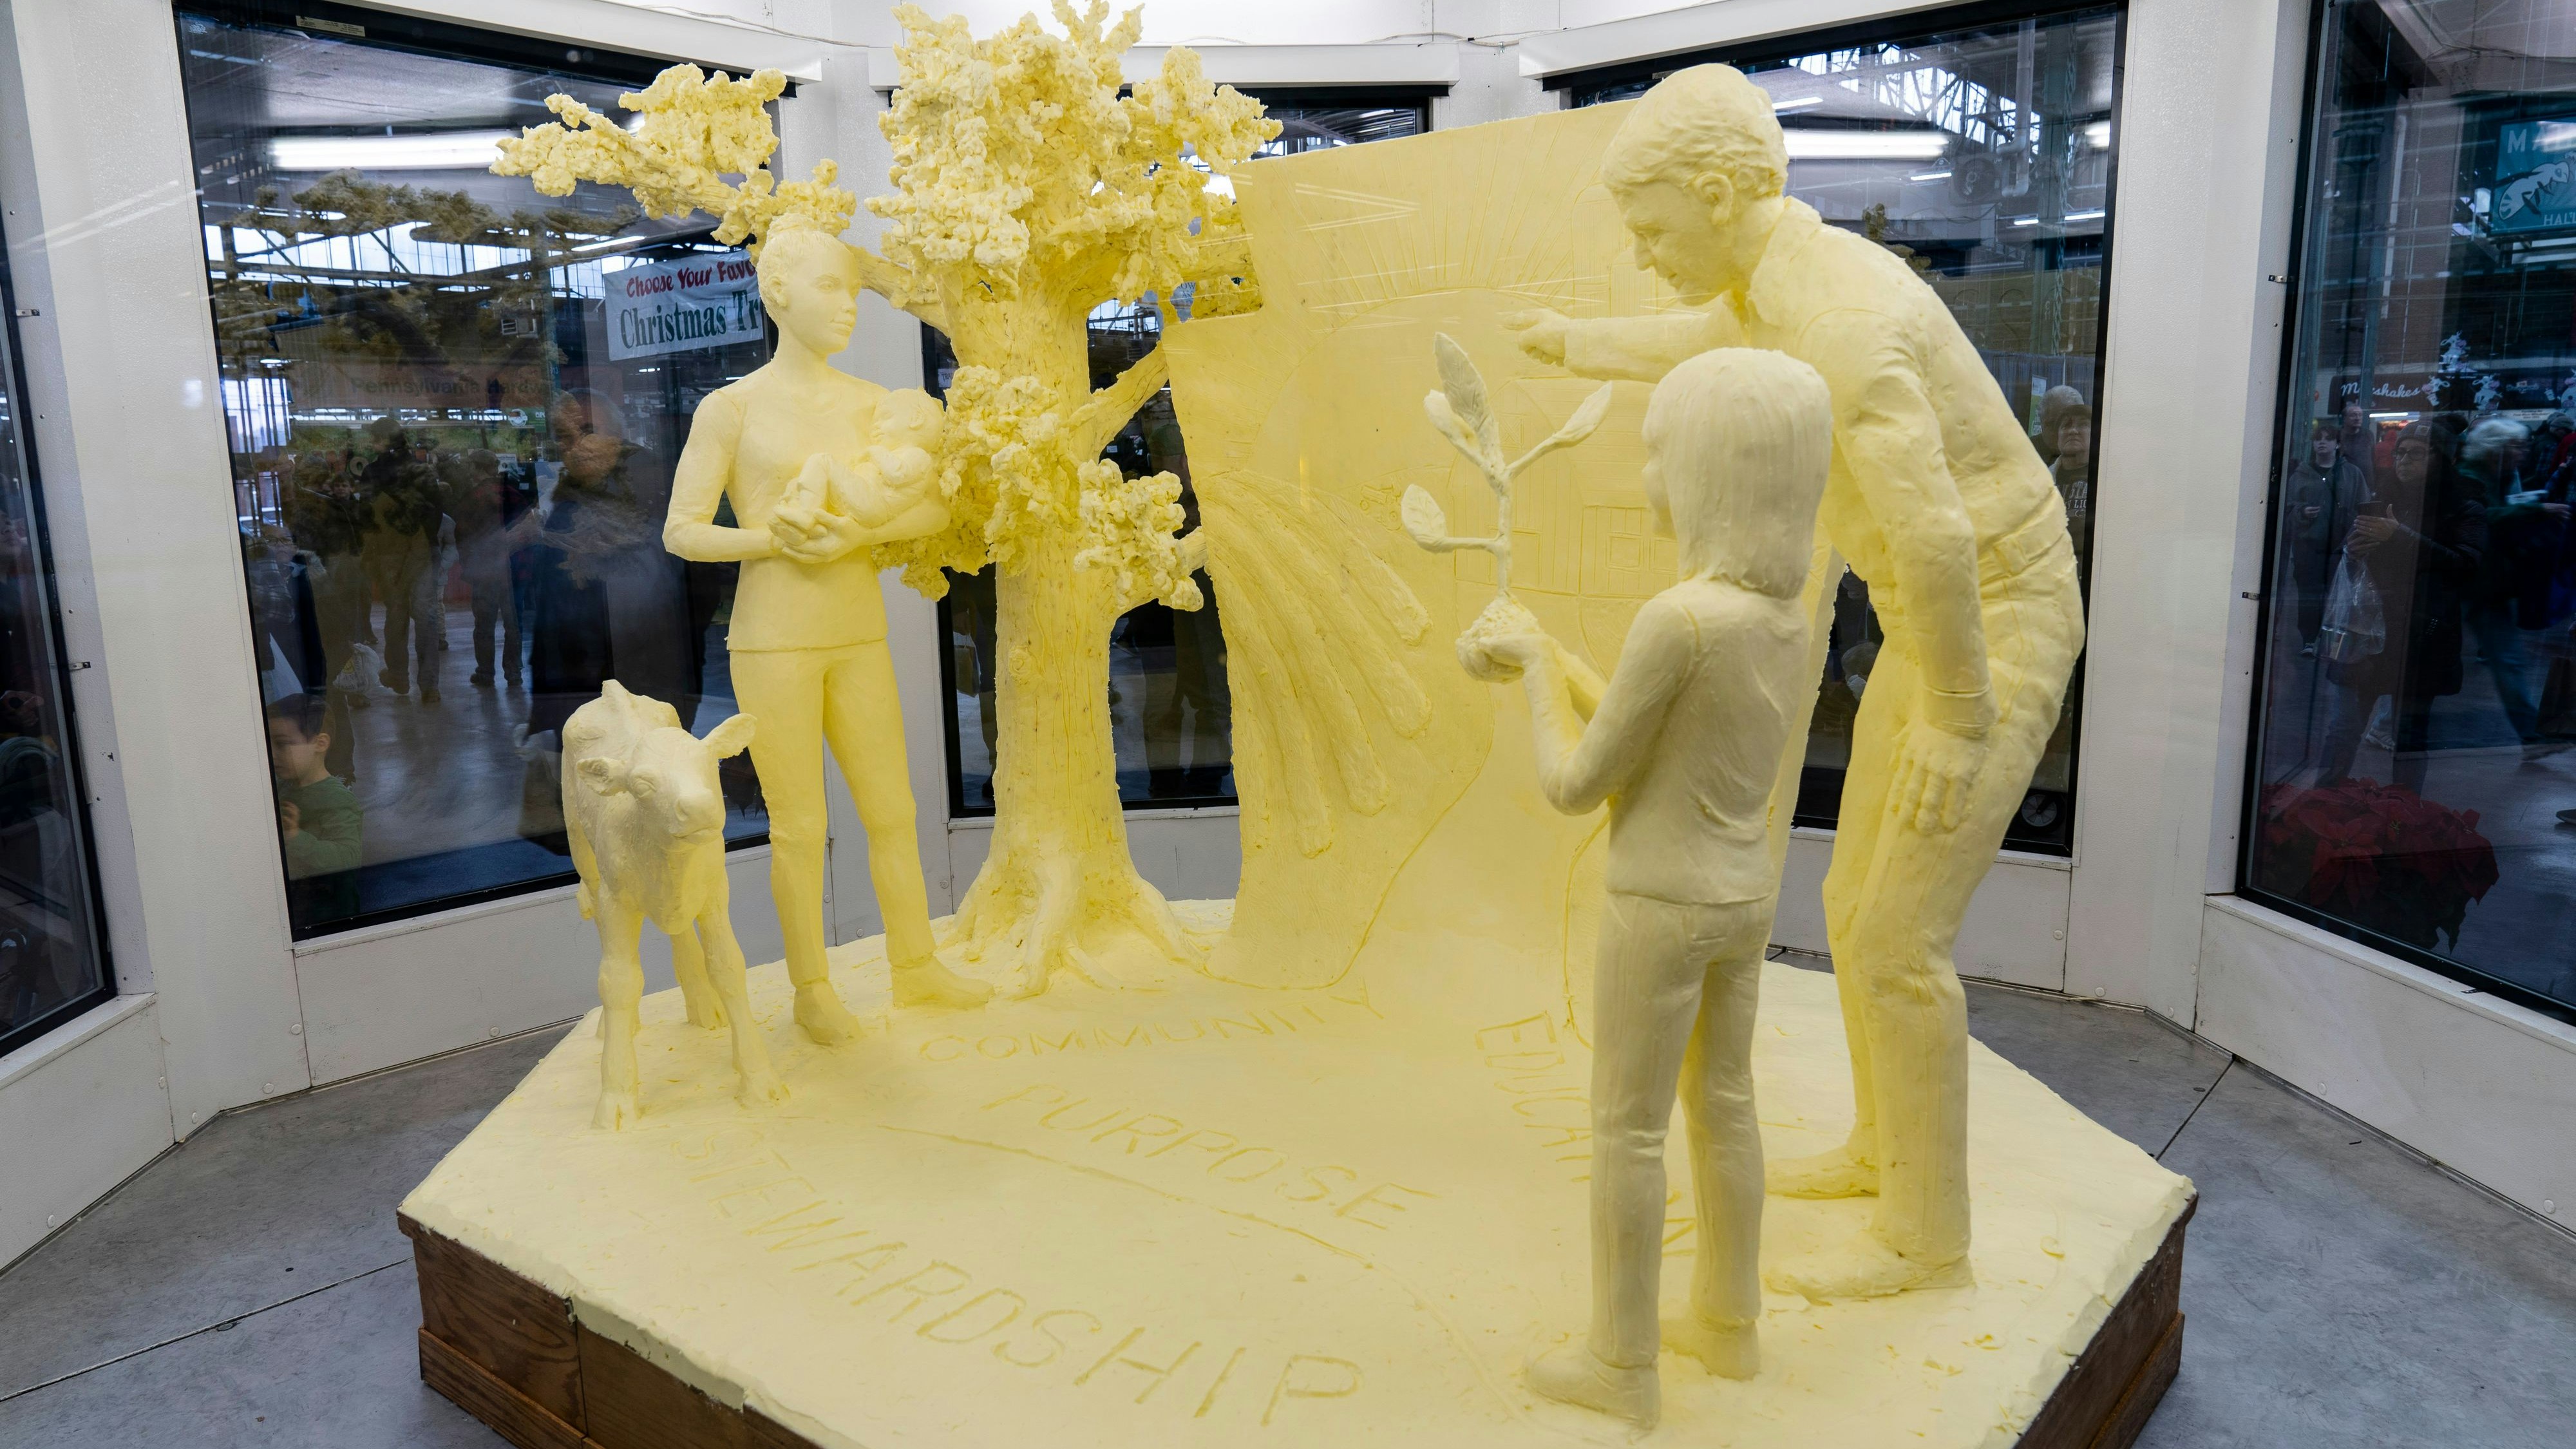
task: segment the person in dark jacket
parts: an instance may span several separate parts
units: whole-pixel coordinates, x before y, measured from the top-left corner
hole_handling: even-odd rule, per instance
[[[2327,595],[2341,555],[2341,544],[2370,500],[2371,490],[2363,462],[2344,454],[2342,432],[2334,421],[2319,421],[2312,427],[2306,447],[2283,484],[2290,590],[2304,653],[2314,653]]]
[[[2338,553],[2358,561],[2381,602],[2386,640],[2376,652],[2327,664],[2327,678],[2337,688],[2328,716],[2322,784],[2348,779],[2366,724],[2381,697],[2393,700],[2396,744],[2393,783],[2421,794],[2426,771],[2428,726],[2434,699],[2461,691],[2463,683],[2462,624],[2467,601],[2478,587],[2488,544],[2484,502],[2458,477],[2442,430],[2421,424],[2407,428],[2394,445],[2389,468],[2348,530]]]

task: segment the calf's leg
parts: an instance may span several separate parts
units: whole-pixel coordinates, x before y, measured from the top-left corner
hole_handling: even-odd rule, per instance
[[[643,981],[638,952],[642,920],[639,913],[602,900],[597,918],[601,947],[599,981],[602,1003],[601,1091],[594,1117],[595,1129],[618,1131],[640,1119],[640,1085],[635,1048]]]
[[[724,1014],[731,1025],[735,1064],[738,1075],[737,1100],[747,1106],[786,1100],[787,1090],[774,1071],[747,999],[745,959],[730,924],[728,903],[719,898],[698,919],[694,930],[706,954],[714,991],[720,996]]]
[[[725,1005],[709,982],[705,952],[700,937],[690,924],[684,922],[670,934],[675,973],[691,1024],[708,1029],[721,1028],[727,1024]]]

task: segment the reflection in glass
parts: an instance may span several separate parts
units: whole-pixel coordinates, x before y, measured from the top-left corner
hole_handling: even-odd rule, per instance
[[[586,186],[556,201],[486,171],[495,137],[548,118],[544,98],[560,91],[614,114],[618,92],[648,83],[657,63],[582,53],[577,74],[550,48],[526,65],[494,59],[510,42],[484,35],[439,54],[442,27],[379,16],[375,40],[250,6],[214,6],[178,17],[240,530],[295,932],[298,937],[571,878],[560,807],[558,727],[608,679],[672,704],[693,727],[733,712],[723,631],[737,566],[683,563],[660,545],[673,465],[697,401],[765,360],[768,342],[746,257],[674,222],[645,222],[620,191]],[[740,758],[728,762],[729,839],[756,839],[764,828],[756,785]]]
[[[2292,361],[2286,382],[2245,884],[2260,899],[2542,1005],[2576,1006],[2576,650],[2576,421],[2576,83],[2568,69],[2564,6],[2519,0],[2473,8],[2384,0],[2331,0],[2324,10],[2309,127]]]
[[[1149,602],[1122,617],[1113,628],[1110,652],[1111,720],[1121,798],[1129,807],[1232,805],[1231,708],[1216,587],[1204,570],[1195,576],[1207,604],[1187,613]],[[940,612],[948,688],[952,815],[990,815],[996,740],[994,586],[990,568],[972,576],[954,575]],[[1427,128],[1427,105],[1421,101],[1356,106],[1348,98],[1263,94],[1268,115],[1282,123],[1282,133],[1258,153],[1274,156],[1418,134]],[[1182,480],[1186,528],[1197,527],[1197,500],[1168,387],[1157,393],[1103,451],[1131,477],[1169,470]],[[1158,344],[1163,316],[1151,296],[1133,305],[1105,303],[1090,315],[1090,363],[1094,386],[1104,386]],[[928,387],[942,395],[958,363],[943,335],[924,327],[924,365]],[[1176,319],[1188,316],[1191,289],[1183,287],[1172,300]]]
[[[40,506],[20,424],[13,321],[0,329],[0,1053],[112,994],[98,912],[86,813],[55,618]],[[0,271],[0,296],[6,296],[6,271]]]
[[[1939,294],[2025,421],[2066,502],[2081,575],[2089,581],[2097,363],[2101,342],[2121,9],[2098,6],[1938,33],[1784,54],[1782,47],[1661,59],[1649,67],[1574,83],[1570,98],[1577,106],[1632,99],[1675,68],[1714,60],[1738,66],[1772,95],[1788,142],[1790,194],[1814,207],[1827,223],[1866,234],[1906,260]],[[1833,826],[1859,700],[1884,638],[1862,582],[1848,574],[1841,583],[1796,817],[1801,825]],[[2073,772],[2082,681],[2080,661],[2058,723],[2006,839],[2009,847],[2063,854],[2071,847]]]

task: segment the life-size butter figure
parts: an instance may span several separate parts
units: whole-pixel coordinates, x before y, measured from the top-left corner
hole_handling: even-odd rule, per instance
[[[1842,1149],[1773,1166],[1770,1190],[1789,1196],[1879,1196],[1870,1230],[1830,1251],[1775,1265],[1777,1286],[1827,1299],[1969,1283],[1966,1012],[1950,955],[1957,929],[2049,737],[2084,630],[2073,555],[2058,494],[2000,389],[1935,293],[1892,254],[1785,196],[1786,147],[1767,94],[1731,68],[1699,65],[1669,76],[1641,99],[1606,151],[1601,171],[1635,240],[1638,257],[1697,309],[1652,318],[1572,320],[1548,311],[1514,317],[1526,352],[1586,377],[1652,380],[1708,348],[1747,345],[1784,352],[1813,366],[1831,391],[1836,449],[1820,518],[1834,548],[1868,584],[1888,641],[1860,707],[1824,898],[1853,1067],[1857,1123]]]
[[[781,336],[772,360],[701,402],[676,473],[664,540],[670,552],[693,561],[742,561],[728,639],[736,698],[761,724],[749,747],[770,817],[771,877],[799,1025],[818,1043],[846,1041],[859,1026],[828,983],[822,925],[826,815],[822,755],[827,740],[848,784],[868,839],[869,869],[885,930],[896,1005],[974,1005],[988,997],[987,988],[950,973],[934,954],[884,608],[866,547],[946,528],[948,512],[935,486],[902,494],[898,480],[875,478],[884,442],[876,417],[887,390],[829,366],[855,328],[859,269],[851,248],[801,216],[789,215],[768,232],[757,267],[761,297]],[[835,510],[827,500],[902,499],[894,516],[874,524]],[[736,526],[713,522],[719,501],[728,496]]]
[[[1558,810],[1580,814],[1610,803],[1606,891],[1595,977],[1591,1190],[1592,1322],[1588,1338],[1544,1354],[1527,1371],[1537,1392],[1651,1426],[1660,1416],[1659,1343],[1665,1339],[1721,1376],[1749,1379],[1757,1371],[1762,1160],[1750,1058],[1756,999],[1778,882],[1769,851],[1769,806],[1779,760],[1812,689],[1809,615],[1799,603],[1833,444],[1829,392],[1812,367],[1776,353],[1736,347],[1684,360],[1656,388],[1645,418],[1645,491],[1660,531],[1678,539],[1678,581],[1639,609],[1607,685],[1533,626],[1475,646],[1524,673],[1543,793]],[[1687,1121],[1699,1242],[1687,1312],[1659,1331],[1658,1299],[1666,1205],[1665,1138],[1678,1080]]]

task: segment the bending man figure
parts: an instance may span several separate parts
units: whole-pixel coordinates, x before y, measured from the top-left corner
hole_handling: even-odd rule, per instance
[[[935,956],[883,604],[866,546],[936,532],[949,518],[936,491],[878,527],[826,511],[804,528],[773,528],[773,519],[801,474],[861,466],[883,388],[833,369],[827,360],[846,346],[855,323],[859,274],[853,250],[818,227],[791,216],[770,231],[757,266],[761,298],[781,337],[773,359],[700,403],[676,475],[663,541],[672,554],[695,561],[743,561],[727,638],[738,707],[762,722],[750,749],[771,819],[772,881],[800,1027],[818,1043],[845,1041],[859,1029],[827,979],[822,923],[826,815],[822,754],[827,740],[848,784],[868,840],[870,875],[884,924],[896,1004],[974,1005],[988,997],[985,987],[952,975]],[[737,527],[713,522],[719,501],[729,494]]]
[[[1969,1282],[1965,1005],[1950,955],[1958,927],[2049,737],[2084,632],[2072,550],[2060,497],[1998,386],[1935,293],[1892,254],[1785,196],[1786,148],[1767,95],[1732,68],[1699,65],[1659,82],[1614,136],[1602,169],[1645,264],[1700,310],[1647,318],[1574,321],[1546,311],[1513,318],[1526,352],[1589,377],[1650,380],[1707,348],[1746,344],[1785,352],[1813,366],[1831,390],[1836,450],[1820,519],[1834,547],[1868,584],[1888,640],[1860,707],[1824,897],[1853,1068],[1857,1122],[1843,1148],[1773,1168],[1771,1190],[1791,1196],[1879,1195],[1871,1230],[1828,1253],[1776,1266],[1775,1283],[1823,1299]]]

